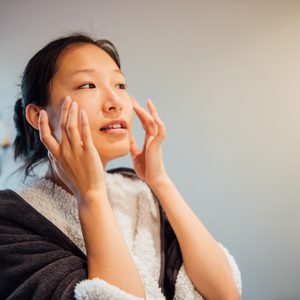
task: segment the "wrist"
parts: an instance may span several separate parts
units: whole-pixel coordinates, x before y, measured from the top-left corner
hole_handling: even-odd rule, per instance
[[[108,201],[108,197],[106,187],[105,189],[97,190],[93,190],[87,191],[83,193],[78,194],[76,198],[77,199],[78,207],[80,208],[94,206],[99,204],[105,201]]]
[[[149,183],[148,184],[153,191],[153,192],[157,192],[157,191],[162,189],[163,188],[173,185],[173,183],[171,179],[168,175],[164,175],[162,176],[158,176],[153,182]]]

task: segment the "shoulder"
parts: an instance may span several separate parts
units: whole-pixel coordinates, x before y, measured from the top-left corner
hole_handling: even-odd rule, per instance
[[[7,232],[11,235],[9,244],[12,244],[20,238],[30,239],[27,241],[39,240],[43,241],[46,239],[59,247],[78,253],[80,257],[83,255],[79,249],[73,244],[63,232],[31,205],[21,196],[13,190],[8,189],[6,190],[0,190],[0,251],[4,241],[8,241]]]
[[[15,192],[11,190],[0,190],[0,263],[1,267],[0,286],[0,298],[26,299],[34,294],[34,299],[73,299],[73,292],[75,283],[86,278],[86,264],[85,255],[60,231],[49,221],[33,208],[20,196]]]
[[[14,199],[15,197],[15,192],[13,190],[7,189],[3,189],[5,190],[0,190],[0,201],[5,201],[7,199]]]
[[[4,190],[0,190],[0,216],[6,216],[11,215],[15,216],[19,213],[21,217],[24,217],[24,214],[30,212],[31,214],[36,212],[33,207],[29,204],[21,194],[16,191],[10,189],[6,189]]]
[[[26,203],[23,198],[18,195],[15,191],[8,189],[4,189],[6,190],[0,190],[0,216],[4,216],[8,217],[9,213],[17,210],[25,205],[26,207]]]

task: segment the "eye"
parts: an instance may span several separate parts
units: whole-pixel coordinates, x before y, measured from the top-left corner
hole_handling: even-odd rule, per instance
[[[119,89],[124,89],[124,91],[127,87],[127,84],[125,83],[121,83],[117,85],[121,88]]]
[[[87,83],[82,85],[78,88],[81,89],[92,89],[96,87],[93,83]]]

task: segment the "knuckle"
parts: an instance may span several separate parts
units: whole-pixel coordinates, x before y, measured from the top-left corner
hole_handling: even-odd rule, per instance
[[[65,161],[66,162],[71,160],[70,154],[69,151],[63,150],[62,150],[59,158],[61,161]]]
[[[66,125],[66,124],[63,120],[60,124],[60,128],[63,129],[65,129]]]
[[[69,105],[65,103],[65,105],[62,105],[62,110],[63,112],[67,112],[69,109]]]
[[[72,122],[71,121],[68,125],[68,131],[73,132],[76,128],[75,124]]]

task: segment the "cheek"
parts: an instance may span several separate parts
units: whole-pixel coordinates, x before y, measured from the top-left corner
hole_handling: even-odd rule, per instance
[[[131,123],[129,125],[131,126],[134,114],[133,104],[132,103],[131,98],[129,104],[128,102],[125,108],[126,110],[126,116],[128,117],[128,121]]]
[[[59,108],[58,107],[54,107],[50,106],[47,109],[48,118],[48,122],[52,133],[57,137],[58,131],[59,133],[60,124],[61,112]]]
[[[97,108],[96,108],[92,106],[88,106],[80,105],[80,103],[79,102],[78,109],[78,117],[80,121],[80,110],[82,109],[86,112],[88,119],[90,127],[93,127],[93,125],[97,124],[97,120],[98,121],[98,125],[101,118],[100,113],[96,113],[98,112]]]

